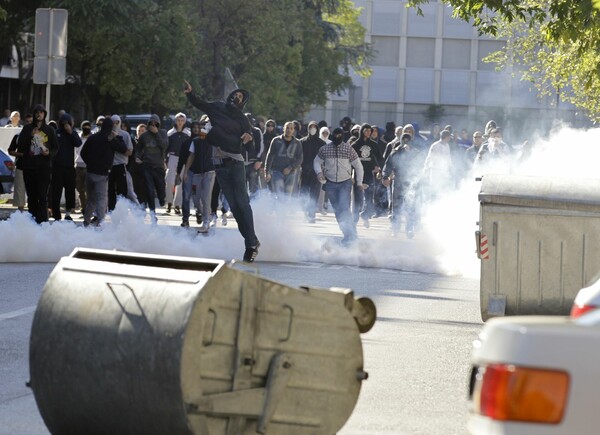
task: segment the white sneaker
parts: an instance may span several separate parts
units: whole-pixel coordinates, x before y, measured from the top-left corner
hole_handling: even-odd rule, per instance
[[[210,226],[216,226],[217,224],[217,217],[216,213],[212,213],[211,215]]]

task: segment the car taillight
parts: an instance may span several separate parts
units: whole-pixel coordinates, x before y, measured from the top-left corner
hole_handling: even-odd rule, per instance
[[[8,161],[4,161],[5,166],[11,171],[13,171],[15,167],[15,166],[14,162],[10,161],[6,160]]]
[[[562,419],[566,408],[569,383],[569,377],[566,372],[553,370],[517,367],[513,365],[501,364],[495,364],[479,368],[475,381],[473,396],[475,411],[494,420],[532,422],[539,423],[558,424]]]
[[[573,304],[570,313],[571,318],[577,318],[589,312],[599,308],[598,306],[592,305],[585,305]]]

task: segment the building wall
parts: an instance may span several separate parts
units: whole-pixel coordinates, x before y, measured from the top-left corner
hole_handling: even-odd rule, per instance
[[[505,42],[478,35],[471,24],[452,17],[452,9],[441,2],[432,0],[422,6],[424,16],[418,16],[416,10],[406,7],[406,1],[394,0],[356,0],[355,4],[362,9],[361,22],[367,30],[366,40],[377,51],[372,65],[372,75],[366,80],[357,75],[353,76],[354,88],[340,96],[332,95],[326,106],[315,108],[304,119],[325,119],[329,125],[337,125],[342,117],[348,115],[358,122],[368,122],[382,126],[388,121],[394,121],[397,125],[417,122],[423,130],[429,128],[425,112],[440,105],[445,113],[439,122],[443,124],[451,124],[456,128],[481,129],[487,120],[493,118],[504,126],[511,124],[516,131],[529,129],[528,120],[540,122],[540,115],[550,124],[558,117],[577,125],[587,123],[587,119],[576,112],[573,106],[561,102],[557,109],[556,98],[539,99],[530,84],[513,77],[511,71],[496,71],[496,65],[482,61],[488,54],[502,49]]]

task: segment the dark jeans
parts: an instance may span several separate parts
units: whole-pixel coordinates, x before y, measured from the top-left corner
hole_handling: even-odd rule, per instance
[[[166,193],[165,174],[164,168],[152,167],[143,163],[143,170],[146,186],[147,205],[150,211],[155,212],[155,202],[158,197],[160,206],[164,206]]]
[[[65,210],[68,212],[75,208],[75,184],[76,175],[74,167],[66,167],[57,165],[53,165],[52,170],[51,193],[51,201],[52,215],[55,220],[61,220],[62,216],[61,215],[60,204],[63,188],[65,193]]]
[[[350,208],[352,185],[352,179],[347,180],[339,183],[328,181],[325,185],[326,192],[335,212],[336,219],[340,228],[344,235],[344,241],[350,241],[355,240],[357,237],[356,227],[351,214]]]
[[[111,211],[115,208],[117,200],[117,196],[121,196],[127,198],[127,187],[126,168],[125,164],[121,164],[117,165],[113,165],[109,175],[108,182],[108,210]]]
[[[38,168],[24,169],[23,172],[28,201],[28,211],[35,219],[37,223],[39,223],[48,221],[48,195],[52,172],[51,167],[40,167]]]
[[[246,248],[257,246],[258,241],[254,228],[253,213],[250,205],[248,193],[246,185],[246,178],[244,161],[230,160],[220,165],[215,165],[216,171],[216,177],[238,225],[239,230],[244,239]]]
[[[375,186],[371,183],[368,188],[364,191],[360,189],[357,185],[353,185],[354,195],[354,202],[353,213],[354,223],[358,222],[359,217],[363,219],[367,220],[373,216],[375,211],[374,196]]]

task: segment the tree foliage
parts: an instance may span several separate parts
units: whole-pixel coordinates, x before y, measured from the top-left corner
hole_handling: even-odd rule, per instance
[[[251,91],[250,109],[258,114],[275,115],[288,119],[301,115],[314,104],[324,104],[328,92],[341,92],[350,85],[350,67],[363,74],[369,74],[370,48],[364,44],[364,29],[358,21],[359,12],[350,0],[184,0],[176,2],[164,0],[98,0],[91,2],[76,0],[49,0],[43,7],[63,8],[69,10],[67,72],[72,78],[87,113],[141,111],[163,112],[182,109],[186,102],[182,90],[183,78],[188,79],[209,98],[222,98],[225,85],[224,69],[229,68],[237,83]],[[5,9],[9,24],[0,34],[16,35],[24,31],[32,32],[35,8],[42,7],[41,0],[23,0],[19,2],[0,0],[0,20]],[[11,44],[0,42],[0,48]]]

